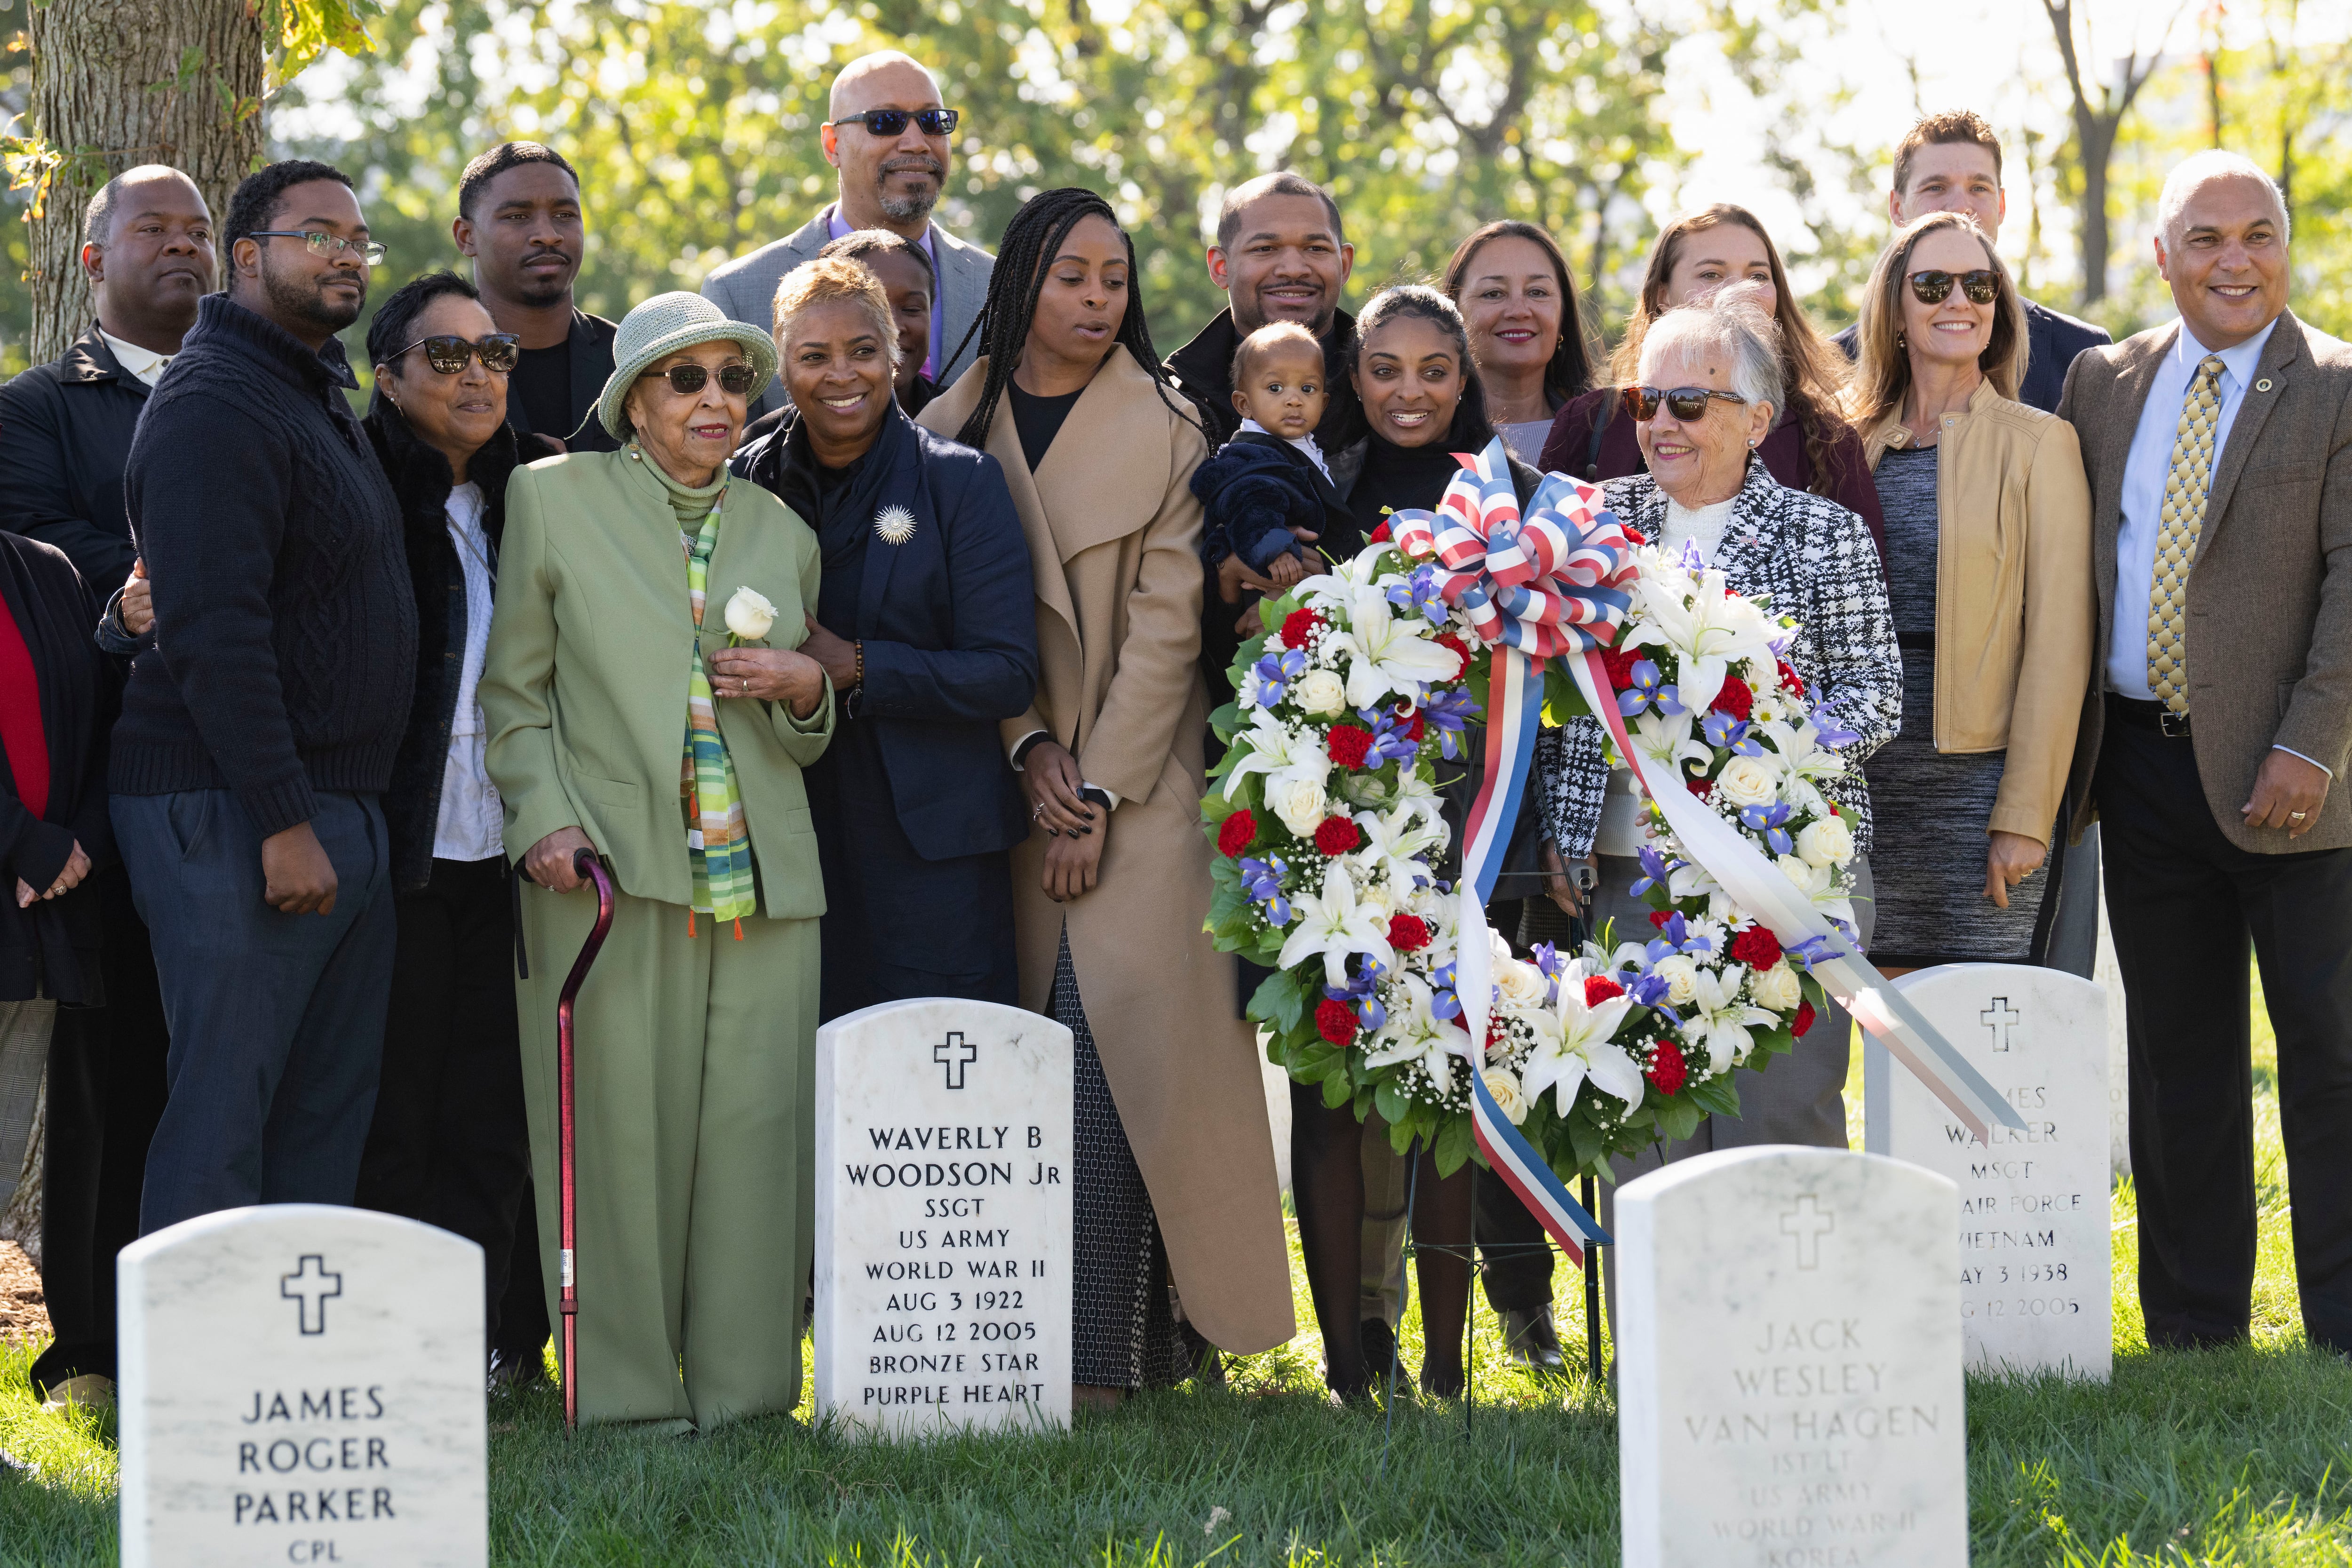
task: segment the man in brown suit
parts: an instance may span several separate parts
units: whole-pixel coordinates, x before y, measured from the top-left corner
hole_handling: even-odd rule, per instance
[[[2082,723],[2071,785],[2075,822],[2104,821],[2109,915],[2129,1007],[2130,1126],[2140,1221],[2140,1292],[2151,1346],[2185,1348],[2245,1338],[2256,1254],[2246,947],[2257,954],[2276,1038],[2301,1308],[2312,1344],[2352,1351],[2352,802],[2330,789],[2352,754],[2352,347],[2305,326],[2288,310],[2289,223],[2277,189],[2252,163],[2207,152],[2176,168],[2160,198],[2156,257],[2181,319],[2075,361],[2058,413],[2079,428],[2092,495],[2101,658]]]

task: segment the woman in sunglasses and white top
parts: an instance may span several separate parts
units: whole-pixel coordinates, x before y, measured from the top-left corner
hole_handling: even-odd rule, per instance
[[[1874,863],[1878,921],[1873,960],[1887,973],[1952,962],[2042,963],[2063,856],[2052,857],[2083,699],[2092,670],[2095,615],[2087,486],[2074,427],[2017,401],[2029,346],[2021,299],[1989,240],[1968,216],[1946,211],[1923,217],[1899,233],[1875,264],[1863,302],[1860,358],[1847,411],[1864,439],[1885,517],[1890,596],[1904,658],[1901,733],[1872,763],[1871,792],[1885,830]]]
[[[693,293],[649,298],[622,321],[597,416],[624,447],[546,459],[510,482],[490,648],[480,685],[488,770],[504,805],[506,849],[530,880],[519,898],[529,976],[518,988],[544,1278],[556,1284],[559,1194],[556,1012],[559,990],[598,912],[575,858],[593,850],[619,886],[609,939],[578,997],[575,1063],[579,1404],[583,1422],[635,1422],[659,1435],[793,1409],[800,1394],[801,1311],[812,1256],[814,1046],[824,891],[802,770],[824,753],[834,732],[835,693],[822,666],[803,651],[823,565],[817,536],[769,491],[728,474],[751,396],[775,372],[770,338]]]
[[[1621,521],[1668,551],[1691,550],[1741,595],[1769,595],[1771,606],[1803,625],[1784,656],[1814,697],[1859,739],[1845,750],[1851,772],[1822,789],[1850,816],[1860,853],[1857,919],[1868,937],[1872,802],[1860,765],[1895,733],[1903,672],[1876,552],[1862,519],[1832,500],[1780,484],[1757,452],[1785,397],[1777,327],[1754,289],[1732,287],[1658,316],[1643,341],[1637,384],[1623,388],[1619,417],[1634,426],[1649,472],[1608,482],[1606,499]],[[1650,909],[1630,890],[1640,877],[1638,802],[1629,773],[1606,768],[1597,722],[1580,718],[1538,752],[1549,834],[1570,860],[1593,853],[1599,879],[1590,915],[1595,933],[1612,919],[1618,942],[1647,939]],[[1740,1085],[1741,1116],[1709,1118],[1671,1157],[1768,1142],[1845,1147],[1843,1092],[1849,1057],[1847,1014],[1833,1005],[1822,1012],[1789,1056]],[[1620,1173],[1621,1178],[1655,1163],[1654,1151]]]

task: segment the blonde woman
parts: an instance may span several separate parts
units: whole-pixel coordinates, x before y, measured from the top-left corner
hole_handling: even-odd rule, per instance
[[[2027,354],[2028,325],[2018,292],[1989,239],[1968,215],[1942,211],[1906,226],[1876,262],[1864,300],[1860,356],[1847,412],[1863,437],[1885,519],[1888,589],[1905,669],[1900,731],[1871,761],[1868,782],[1876,820],[1874,962],[1886,973],[1950,962],[2043,962],[2058,863],[2049,859],[2091,663],[2094,623],[2089,494],[2074,427],[2015,400]]]

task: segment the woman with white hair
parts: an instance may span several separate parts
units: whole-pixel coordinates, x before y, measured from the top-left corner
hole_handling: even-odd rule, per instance
[[[2063,855],[2034,879],[2056,837],[2084,690],[2091,680],[2095,619],[2088,485],[2074,426],[2016,400],[2027,351],[2027,322],[2019,296],[1994,248],[1969,215],[1941,211],[1906,226],[1877,260],[1864,297],[1860,358],[1848,409],[1864,439],[1887,521],[1886,574],[1899,641],[1906,651],[1900,736],[1875,762],[1872,783],[1882,820],[1896,826],[1876,864],[1876,963],[1885,973],[1956,962],[2043,963]]]
[[[1010,851],[1029,837],[1031,817],[998,741],[998,723],[1026,711],[1036,690],[1038,659],[1029,551],[999,461],[916,426],[892,394],[906,353],[885,283],[855,255],[823,255],[785,275],[776,293],[772,321],[790,417],[738,453],[732,472],[774,493],[815,531],[824,560],[813,625],[802,649],[826,668],[839,703],[835,737],[824,755],[803,771],[824,886],[821,1020],[893,1000],[940,995],[1019,1005]]]
[[[1868,939],[1872,806],[1859,765],[1896,732],[1903,670],[1876,551],[1863,520],[1833,500],[1781,485],[1756,455],[1785,396],[1775,323],[1746,293],[1730,289],[1660,315],[1642,343],[1639,384],[1622,388],[1623,413],[1635,426],[1648,472],[1608,482],[1607,502],[1623,522],[1668,551],[1691,550],[1741,595],[1768,596],[1773,611],[1795,616],[1803,628],[1784,654],[1814,699],[1860,738],[1845,750],[1847,774],[1822,786],[1853,824],[1858,852],[1857,919]],[[1628,772],[1606,767],[1597,722],[1585,718],[1549,734],[1538,752],[1550,836],[1569,859],[1593,855],[1600,879],[1590,917],[1595,928],[1613,918],[1620,941],[1647,934],[1649,908],[1630,891],[1640,874],[1639,799]],[[1843,1092],[1849,1057],[1847,1014],[1832,1004],[1784,1059],[1742,1083],[1739,1118],[1710,1117],[1673,1155],[1764,1143],[1846,1146]]]

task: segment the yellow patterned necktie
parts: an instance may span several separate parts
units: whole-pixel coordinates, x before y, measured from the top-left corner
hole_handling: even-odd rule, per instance
[[[2189,580],[2206,510],[2220,406],[2218,379],[2225,366],[2219,357],[2208,354],[2200,361],[2179,417],[2160,510],[2161,522],[2149,598],[2147,656],[2149,688],[2173,714],[2188,716],[2185,620]]]

